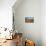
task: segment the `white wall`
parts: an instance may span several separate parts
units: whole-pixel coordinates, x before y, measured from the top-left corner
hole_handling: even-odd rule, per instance
[[[0,27],[6,27],[10,29],[12,28],[12,8],[13,4],[17,1],[15,0],[0,0]]]
[[[41,34],[42,46],[46,46],[46,0],[42,0],[41,3]]]
[[[26,5],[26,6],[23,6],[24,7],[23,10],[22,10],[22,6],[20,6],[21,8],[18,9],[17,7],[18,11],[17,11],[17,15],[16,15],[16,11],[15,11],[15,15],[16,15],[15,17],[16,18],[15,21],[20,19],[20,21],[17,21],[18,23],[16,23],[16,27],[18,31],[25,33],[26,32],[26,33],[30,33],[30,31],[29,30],[30,30],[31,27],[33,27],[32,24],[30,24],[28,25],[28,24],[26,24],[24,23],[24,19],[26,19],[23,17],[28,16],[28,13],[30,17],[30,14],[29,13],[31,12],[28,12],[28,10],[31,11],[28,9],[28,5],[24,3],[23,5]],[[39,18],[41,18],[41,22],[40,23],[41,23],[41,30],[40,30],[41,37],[40,38],[41,38],[41,43],[42,43],[42,46],[46,46],[46,0],[41,0],[41,12],[40,13],[41,13],[41,15],[39,15]],[[32,1],[34,1],[33,3],[36,1],[37,3],[36,5],[38,5],[39,2],[37,2],[38,0],[32,0]],[[36,31],[33,31],[34,27],[31,32],[31,33]],[[16,6],[14,5],[15,7],[14,7],[15,10],[17,10],[15,9],[16,8]],[[24,13],[25,12],[25,14],[22,15],[22,13]],[[29,30],[27,31],[28,27],[29,27]],[[35,7],[35,3],[33,8]],[[37,11],[38,11],[38,8],[37,8]],[[36,15],[34,14],[36,18]],[[38,16],[37,16],[37,19],[38,19]],[[27,11],[25,11],[27,9]],[[18,12],[20,13],[18,14]],[[39,23],[36,21],[37,23]],[[29,25],[31,25],[30,27]],[[23,20],[23,23],[22,20]],[[19,9],[21,9],[19,10]],[[24,11],[22,12],[22,11]],[[16,16],[18,16],[16,17]],[[22,17],[22,16],[24,16]],[[40,17],[40,16],[42,16]],[[35,19],[35,20],[37,20]],[[40,28],[40,26],[39,27]],[[25,28],[25,27],[27,27]],[[32,36],[34,36],[32,35]],[[31,1],[31,0],[30,0]],[[22,2],[23,3],[23,2]],[[31,2],[30,2],[31,3]],[[29,3],[28,3],[29,4]],[[21,4],[22,5],[22,4]],[[39,5],[40,6],[40,5]],[[35,11],[35,10],[34,10]],[[27,12],[27,13],[26,13]],[[35,12],[34,13],[35,13]],[[36,12],[37,13],[37,12]],[[32,15],[31,15],[32,16]],[[21,17],[20,16],[21,16]],[[20,23],[19,23],[20,22]],[[19,23],[19,24],[18,23]],[[40,24],[39,25],[40,25]],[[38,25],[37,25],[38,26]],[[35,26],[36,27],[36,26]],[[23,29],[22,28],[23,28]],[[28,31],[29,31],[29,32]],[[39,40],[39,39],[38,39]],[[40,43],[40,42],[39,43]]]
[[[23,33],[25,38],[28,37],[26,38],[31,39],[35,41],[36,45],[37,46],[42,46],[40,45],[41,43],[41,33],[40,35],[41,31],[41,0],[23,0],[23,2],[19,5],[18,5],[17,9],[16,7],[14,8],[15,12],[14,11],[15,21],[15,28],[19,31],[17,32],[22,32]],[[34,23],[25,23],[25,17],[28,17],[26,16],[30,17],[34,17]],[[15,6],[15,5],[14,4],[14,6]],[[15,10],[15,8],[16,8],[16,9]]]

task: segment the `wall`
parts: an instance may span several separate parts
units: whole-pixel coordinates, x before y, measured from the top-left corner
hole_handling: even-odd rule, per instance
[[[18,8],[14,7],[14,15],[15,19],[14,17],[15,21],[14,24],[15,22],[15,28],[19,31],[17,32],[22,32],[24,34],[24,38],[26,38],[34,40],[36,44],[36,46],[41,46],[41,33],[40,35],[41,31],[41,0],[23,0],[22,3],[19,3],[21,4],[16,7]],[[26,16],[33,17],[34,17],[34,23],[25,23],[25,17],[28,17]],[[14,6],[16,6],[15,4]]]
[[[42,0],[41,3],[41,16],[42,14],[41,19],[41,36],[42,46],[46,46],[46,0]]]

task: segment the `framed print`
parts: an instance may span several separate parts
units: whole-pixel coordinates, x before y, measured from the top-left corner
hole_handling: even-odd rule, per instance
[[[25,23],[34,23],[34,17],[25,17]]]

